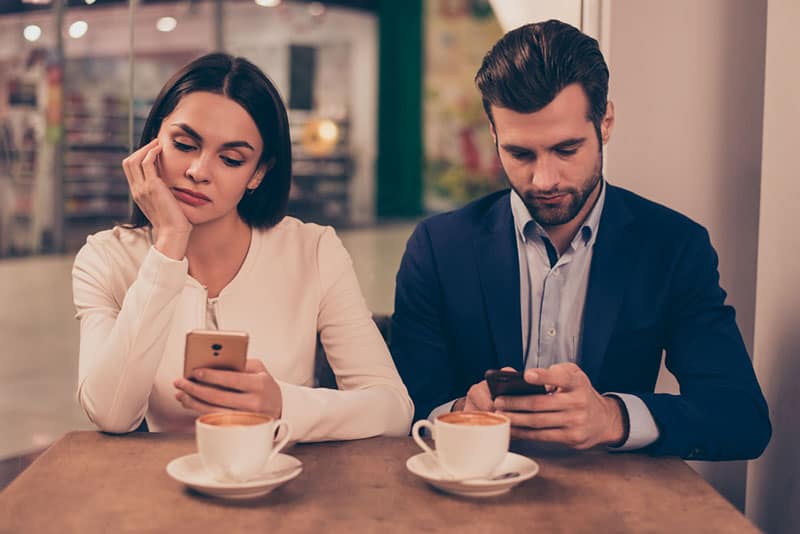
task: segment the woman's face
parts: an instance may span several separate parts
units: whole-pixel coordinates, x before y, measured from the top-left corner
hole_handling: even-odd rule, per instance
[[[263,148],[263,141],[255,123],[247,111],[237,103],[224,96],[207,92],[194,92],[183,97],[170,115],[163,120],[158,135],[162,150],[159,159],[160,176],[178,201],[188,220],[195,225],[239,216],[235,209],[246,190],[256,188],[263,177],[264,169],[259,163]]]

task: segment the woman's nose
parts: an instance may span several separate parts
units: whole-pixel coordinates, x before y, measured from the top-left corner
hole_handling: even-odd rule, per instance
[[[186,176],[195,182],[208,182],[210,179],[210,162],[206,156],[200,154],[193,159],[191,164],[186,171]]]

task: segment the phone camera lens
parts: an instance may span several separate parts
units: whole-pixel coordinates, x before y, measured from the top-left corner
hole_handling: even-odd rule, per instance
[[[214,351],[218,351],[222,349],[222,345],[220,344],[216,344],[216,343],[212,345],[212,348]]]

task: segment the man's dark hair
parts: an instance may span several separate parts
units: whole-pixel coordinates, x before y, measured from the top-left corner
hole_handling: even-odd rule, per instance
[[[591,120],[600,138],[600,125],[606,111],[609,71],[596,40],[581,32],[576,28],[557,20],[550,20],[542,23],[527,24],[509,32],[497,42],[485,56],[475,78],[475,82],[482,95],[483,105],[489,119],[494,124],[491,109],[492,105],[521,113],[533,113],[545,107],[567,86],[579,82],[588,97],[589,105],[587,120]]]
[[[246,59],[221,53],[211,53],[196,59],[179,70],[165,85],[157,97],[145,122],[139,145],[144,146],[157,137],[163,120],[172,112],[183,97],[194,92],[208,92],[225,96],[242,106],[255,122],[263,142],[263,149],[258,164],[265,166],[267,171],[259,186],[251,193],[245,194],[237,206],[238,215],[250,226],[264,228],[277,224],[286,215],[291,179],[291,146],[287,114],[285,106],[276,87],[260,69]],[[138,206],[134,204],[130,223],[131,227],[149,226],[150,222]]]

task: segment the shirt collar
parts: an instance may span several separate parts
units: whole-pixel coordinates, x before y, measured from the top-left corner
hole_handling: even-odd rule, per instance
[[[541,225],[534,221],[523,201],[516,191],[512,189],[510,195],[510,203],[515,229],[523,243],[527,242],[528,236],[535,235],[546,237],[547,233]],[[591,247],[595,242],[605,200],[606,192],[605,179],[601,183],[601,191],[592,209],[587,216],[583,224],[573,239],[571,245],[574,250],[581,245]]]

